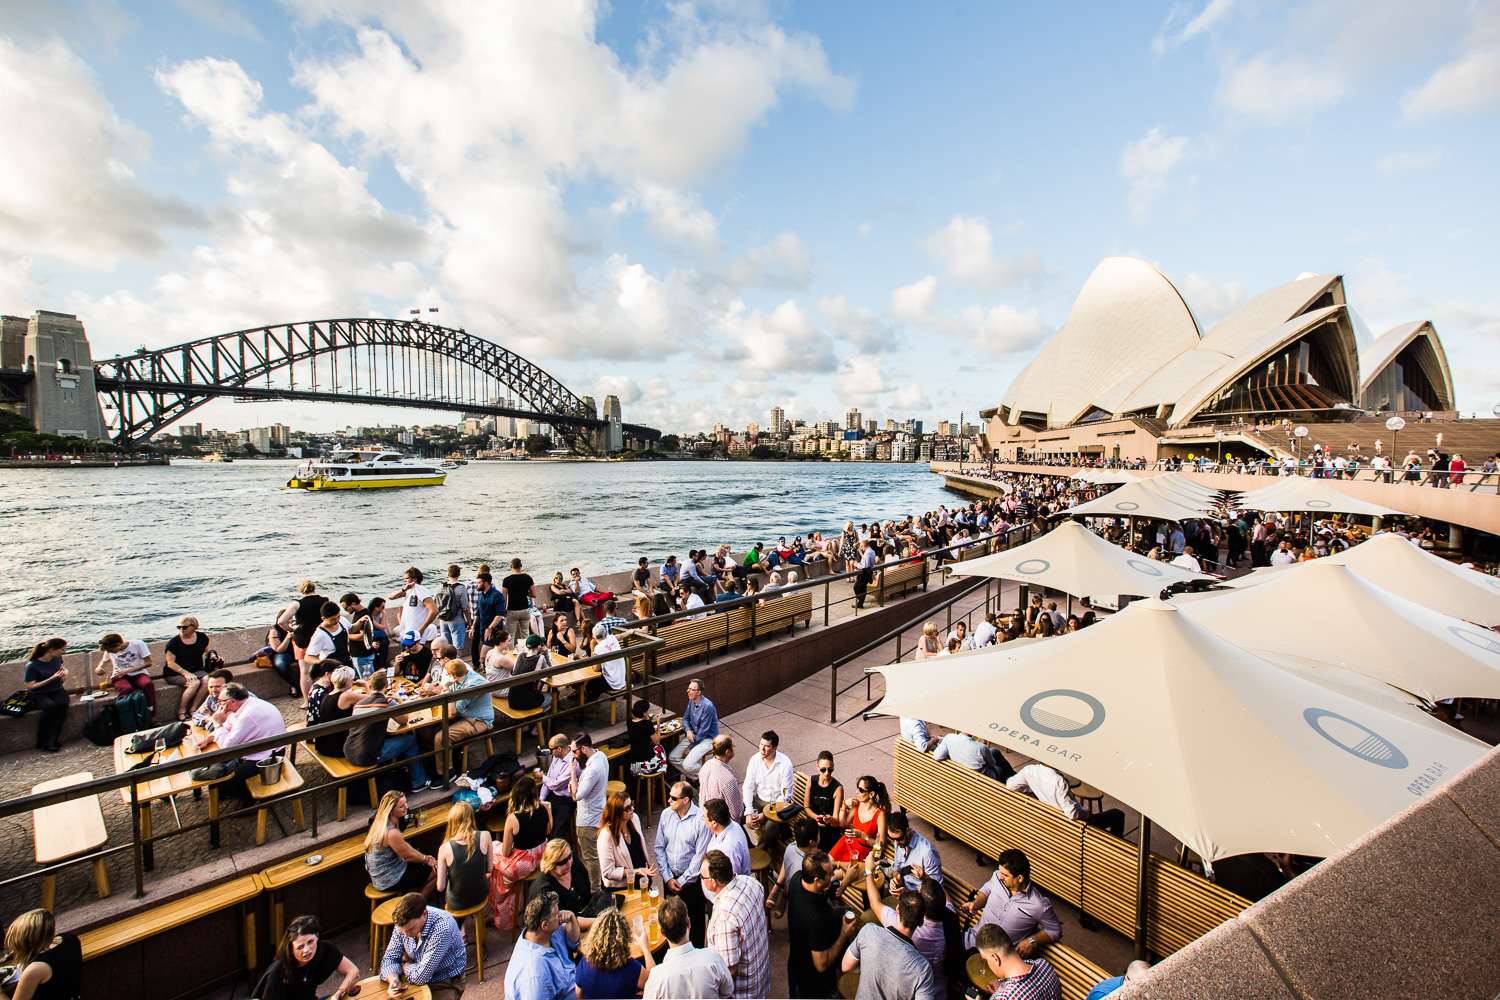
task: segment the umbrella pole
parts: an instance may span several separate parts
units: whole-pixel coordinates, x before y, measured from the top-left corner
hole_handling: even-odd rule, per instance
[[[1135,957],[1139,960],[1148,960],[1147,935],[1147,915],[1148,909],[1147,886],[1148,861],[1150,853],[1151,820],[1143,814],[1140,825],[1140,841],[1138,849],[1137,896],[1135,931]]]

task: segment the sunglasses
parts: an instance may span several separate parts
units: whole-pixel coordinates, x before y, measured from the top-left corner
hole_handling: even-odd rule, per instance
[[[834,769],[831,767],[819,767],[818,770],[821,773],[831,773]]]
[[[557,864],[560,866],[570,864],[574,856],[571,853],[563,858],[558,859]]]
[[[176,630],[189,630],[195,628],[195,626],[185,625],[179,625]]]

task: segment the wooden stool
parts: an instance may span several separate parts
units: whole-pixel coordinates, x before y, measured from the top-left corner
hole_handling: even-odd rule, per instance
[[[466,743],[463,747],[461,768],[465,773],[469,768],[469,752],[471,748],[475,747],[478,743]],[[484,745],[488,756],[493,756],[493,736],[486,736],[484,740]]]
[[[258,773],[247,779],[246,787],[253,800],[258,802],[295,791],[303,786],[304,780],[297,769],[287,760],[283,760],[279,781],[270,787],[263,783]],[[265,843],[270,802],[257,807],[256,832],[256,846],[261,846]],[[293,811],[296,830],[301,833],[305,828],[302,798],[293,798]]]
[[[664,807],[666,803],[666,785],[665,780],[666,772],[665,768],[654,773],[636,776],[638,780],[638,787],[645,802],[645,816],[649,817],[653,807],[653,786],[660,784],[660,798]]]
[[[618,780],[611,780],[607,782],[607,796],[611,796],[618,792],[623,794],[626,790],[625,782]]]
[[[483,967],[486,930],[486,922],[484,916],[488,906],[488,896],[479,903],[466,909],[456,910],[445,907],[448,913],[455,919],[461,932],[464,920],[472,915],[475,919],[475,942],[478,982],[483,983]]]
[[[380,966],[380,959],[385,947],[386,928],[394,928],[394,910],[401,897],[396,895],[378,904],[372,911],[370,920],[371,968],[377,970]],[[371,887],[367,887],[367,897],[371,890],[379,892]]]
[[[760,848],[750,848],[751,874],[758,880],[765,891],[769,892],[768,879],[771,868],[771,856],[768,852]]]
[[[1074,796],[1080,800],[1087,808],[1090,814],[1097,814],[1102,808],[1103,792],[1096,787],[1086,783],[1080,783],[1073,791]]]
[[[610,722],[611,726],[617,724],[617,710],[618,700],[626,697],[627,689],[621,688],[622,689],[608,690],[604,693],[609,699]]]
[[[517,897],[512,904],[512,943],[519,939],[523,922],[522,917],[526,903],[526,897],[529,892],[528,885],[536,880],[541,873],[540,866],[522,879],[514,883],[511,888],[511,893]]]
[[[860,971],[856,969],[847,973],[843,973],[839,980],[839,992],[843,1000],[856,1000],[860,979]]]

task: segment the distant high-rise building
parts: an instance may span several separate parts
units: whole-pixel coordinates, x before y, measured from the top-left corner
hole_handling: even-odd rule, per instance
[[[770,411],[770,432],[773,436],[780,437],[785,433],[786,425],[785,411],[779,407],[773,407]]]
[[[270,426],[271,438],[271,442],[273,446],[284,447],[288,445],[290,440],[290,429],[288,425],[276,423]]]
[[[747,427],[746,435],[748,440],[754,443],[757,439],[760,432],[760,424],[757,422],[750,422]]]
[[[873,435],[877,432],[878,422],[873,419],[867,419],[864,425],[865,433],[868,435]]]
[[[846,412],[845,425],[844,429],[857,431],[861,429],[861,415],[858,409],[852,408]]]
[[[271,449],[271,429],[266,427],[256,427],[243,432],[246,442],[261,454],[269,453]]]
[[[180,437],[203,438],[203,429],[201,423],[180,423],[177,428],[177,432]]]
[[[605,444],[606,450],[611,452],[623,449],[624,444],[623,440],[622,417],[620,401],[616,395],[606,395],[603,401],[603,410],[601,416],[608,421],[607,436]]]
[[[894,432],[898,430],[897,423],[894,419],[888,418],[885,422],[885,432]]]
[[[950,421],[944,420],[939,422],[937,432],[939,436],[950,436],[956,432],[953,425]]]

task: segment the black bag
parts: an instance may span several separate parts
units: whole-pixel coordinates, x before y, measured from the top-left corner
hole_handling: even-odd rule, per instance
[[[112,746],[116,738],[122,735],[118,716],[114,704],[105,704],[99,708],[97,714],[85,723],[84,734],[94,745],[102,747]]]
[[[168,749],[181,745],[189,730],[185,723],[177,721],[154,729],[137,732],[128,743],[127,752],[133,754],[145,753],[154,750],[157,739],[163,739]]]
[[[445,622],[451,622],[456,620],[460,613],[457,603],[454,597],[454,585],[445,583],[438,586],[435,603],[439,620]]]
[[[22,688],[9,696],[0,706],[0,715],[16,718],[21,716],[34,707],[34,698],[32,692]]]

